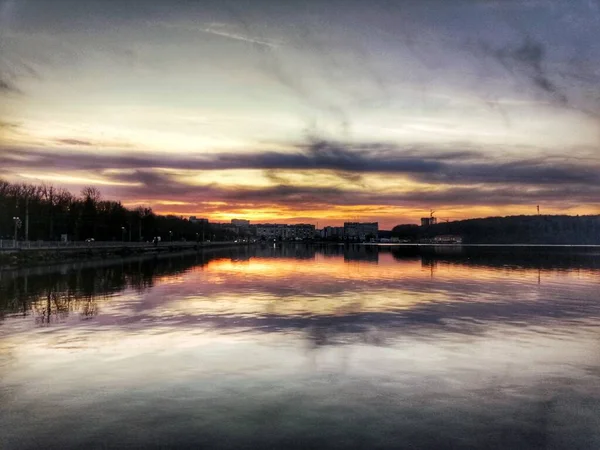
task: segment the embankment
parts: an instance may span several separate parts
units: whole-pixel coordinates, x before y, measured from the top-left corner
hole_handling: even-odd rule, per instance
[[[41,249],[22,249],[0,252],[0,270],[13,269],[17,268],[77,261],[88,261],[103,260],[133,256],[174,253],[188,251],[199,251],[204,249],[243,245],[231,242],[220,242],[216,243],[206,243],[202,244],[192,243],[188,245],[172,245],[164,244],[157,246],[134,246],[96,247],[92,246],[86,247]]]

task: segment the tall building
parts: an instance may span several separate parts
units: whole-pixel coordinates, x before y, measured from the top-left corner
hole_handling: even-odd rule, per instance
[[[428,226],[437,224],[437,218],[432,216],[433,217],[429,217],[421,218],[421,226]]]
[[[348,240],[354,241],[358,241],[362,242],[367,241],[376,240],[378,236],[378,222],[373,222],[371,223],[367,222],[363,223],[359,222],[344,222],[344,238]]]

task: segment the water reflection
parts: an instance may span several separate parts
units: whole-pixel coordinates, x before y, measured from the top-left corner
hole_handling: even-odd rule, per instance
[[[335,448],[598,448],[600,424],[600,303],[597,295],[600,255],[598,249],[561,249],[291,245],[224,249],[156,258],[71,264],[0,273],[0,397],[11,413],[0,415],[0,429],[10,430],[0,441],[1,448],[55,448],[190,447],[233,448],[246,447]],[[86,424],[75,432],[70,431],[74,422]]]
[[[114,324],[114,315],[126,316],[128,321],[176,322],[177,326],[194,325],[266,332],[287,330],[310,329],[321,337],[309,338],[315,342],[326,342],[325,334],[341,332],[361,332],[372,327],[403,328],[403,332],[475,332],[488,329],[477,325],[481,322],[523,323],[534,325],[559,320],[562,324],[597,320],[600,310],[594,301],[599,257],[595,250],[535,252],[530,250],[443,248],[353,246],[298,246],[251,247],[157,258],[123,260],[118,263],[64,265],[3,273],[0,279],[0,310],[3,316],[32,316],[37,325],[95,318],[105,304],[106,312],[97,319],[97,325]],[[111,298],[115,296],[130,299],[115,310]],[[574,288],[578,296],[571,295]]]

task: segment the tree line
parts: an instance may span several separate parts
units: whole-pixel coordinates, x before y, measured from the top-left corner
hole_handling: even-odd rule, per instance
[[[596,245],[600,244],[600,215],[573,216],[563,215],[541,215],[529,216],[522,215],[518,216],[496,217],[473,219],[436,224],[428,226],[408,225],[399,225],[393,228],[392,233],[396,237],[414,242],[425,241],[441,235],[457,235],[462,237],[465,244],[537,244]]]
[[[162,240],[189,240],[214,239],[218,240],[231,238],[231,231],[224,230],[205,224],[191,222],[181,216],[155,214],[149,207],[126,208],[121,202],[103,199],[99,190],[94,187],[84,187],[78,197],[65,189],[46,184],[11,183],[0,179],[0,239],[13,239],[16,233],[18,240],[44,240],[53,241],[60,240],[63,235],[67,235],[68,240],[78,240],[93,239],[99,241],[150,241],[156,236],[161,236]]]

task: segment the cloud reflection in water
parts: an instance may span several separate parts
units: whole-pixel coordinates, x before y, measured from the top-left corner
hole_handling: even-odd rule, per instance
[[[423,249],[315,247],[301,245],[282,248],[249,248],[144,260],[132,259],[116,265],[63,267],[63,275],[45,267],[1,276],[2,321],[2,396],[12,413],[0,415],[0,426],[10,431],[2,443],[14,448],[33,448],[40,440],[55,448],[75,447],[87,444],[178,447],[198,445],[214,448],[304,446],[362,448],[412,446],[418,448],[594,448],[599,438],[600,305],[597,301],[598,258],[594,250],[557,250],[538,255],[526,250],[513,254],[500,251],[431,252]],[[69,433],[76,420],[86,425]]]

